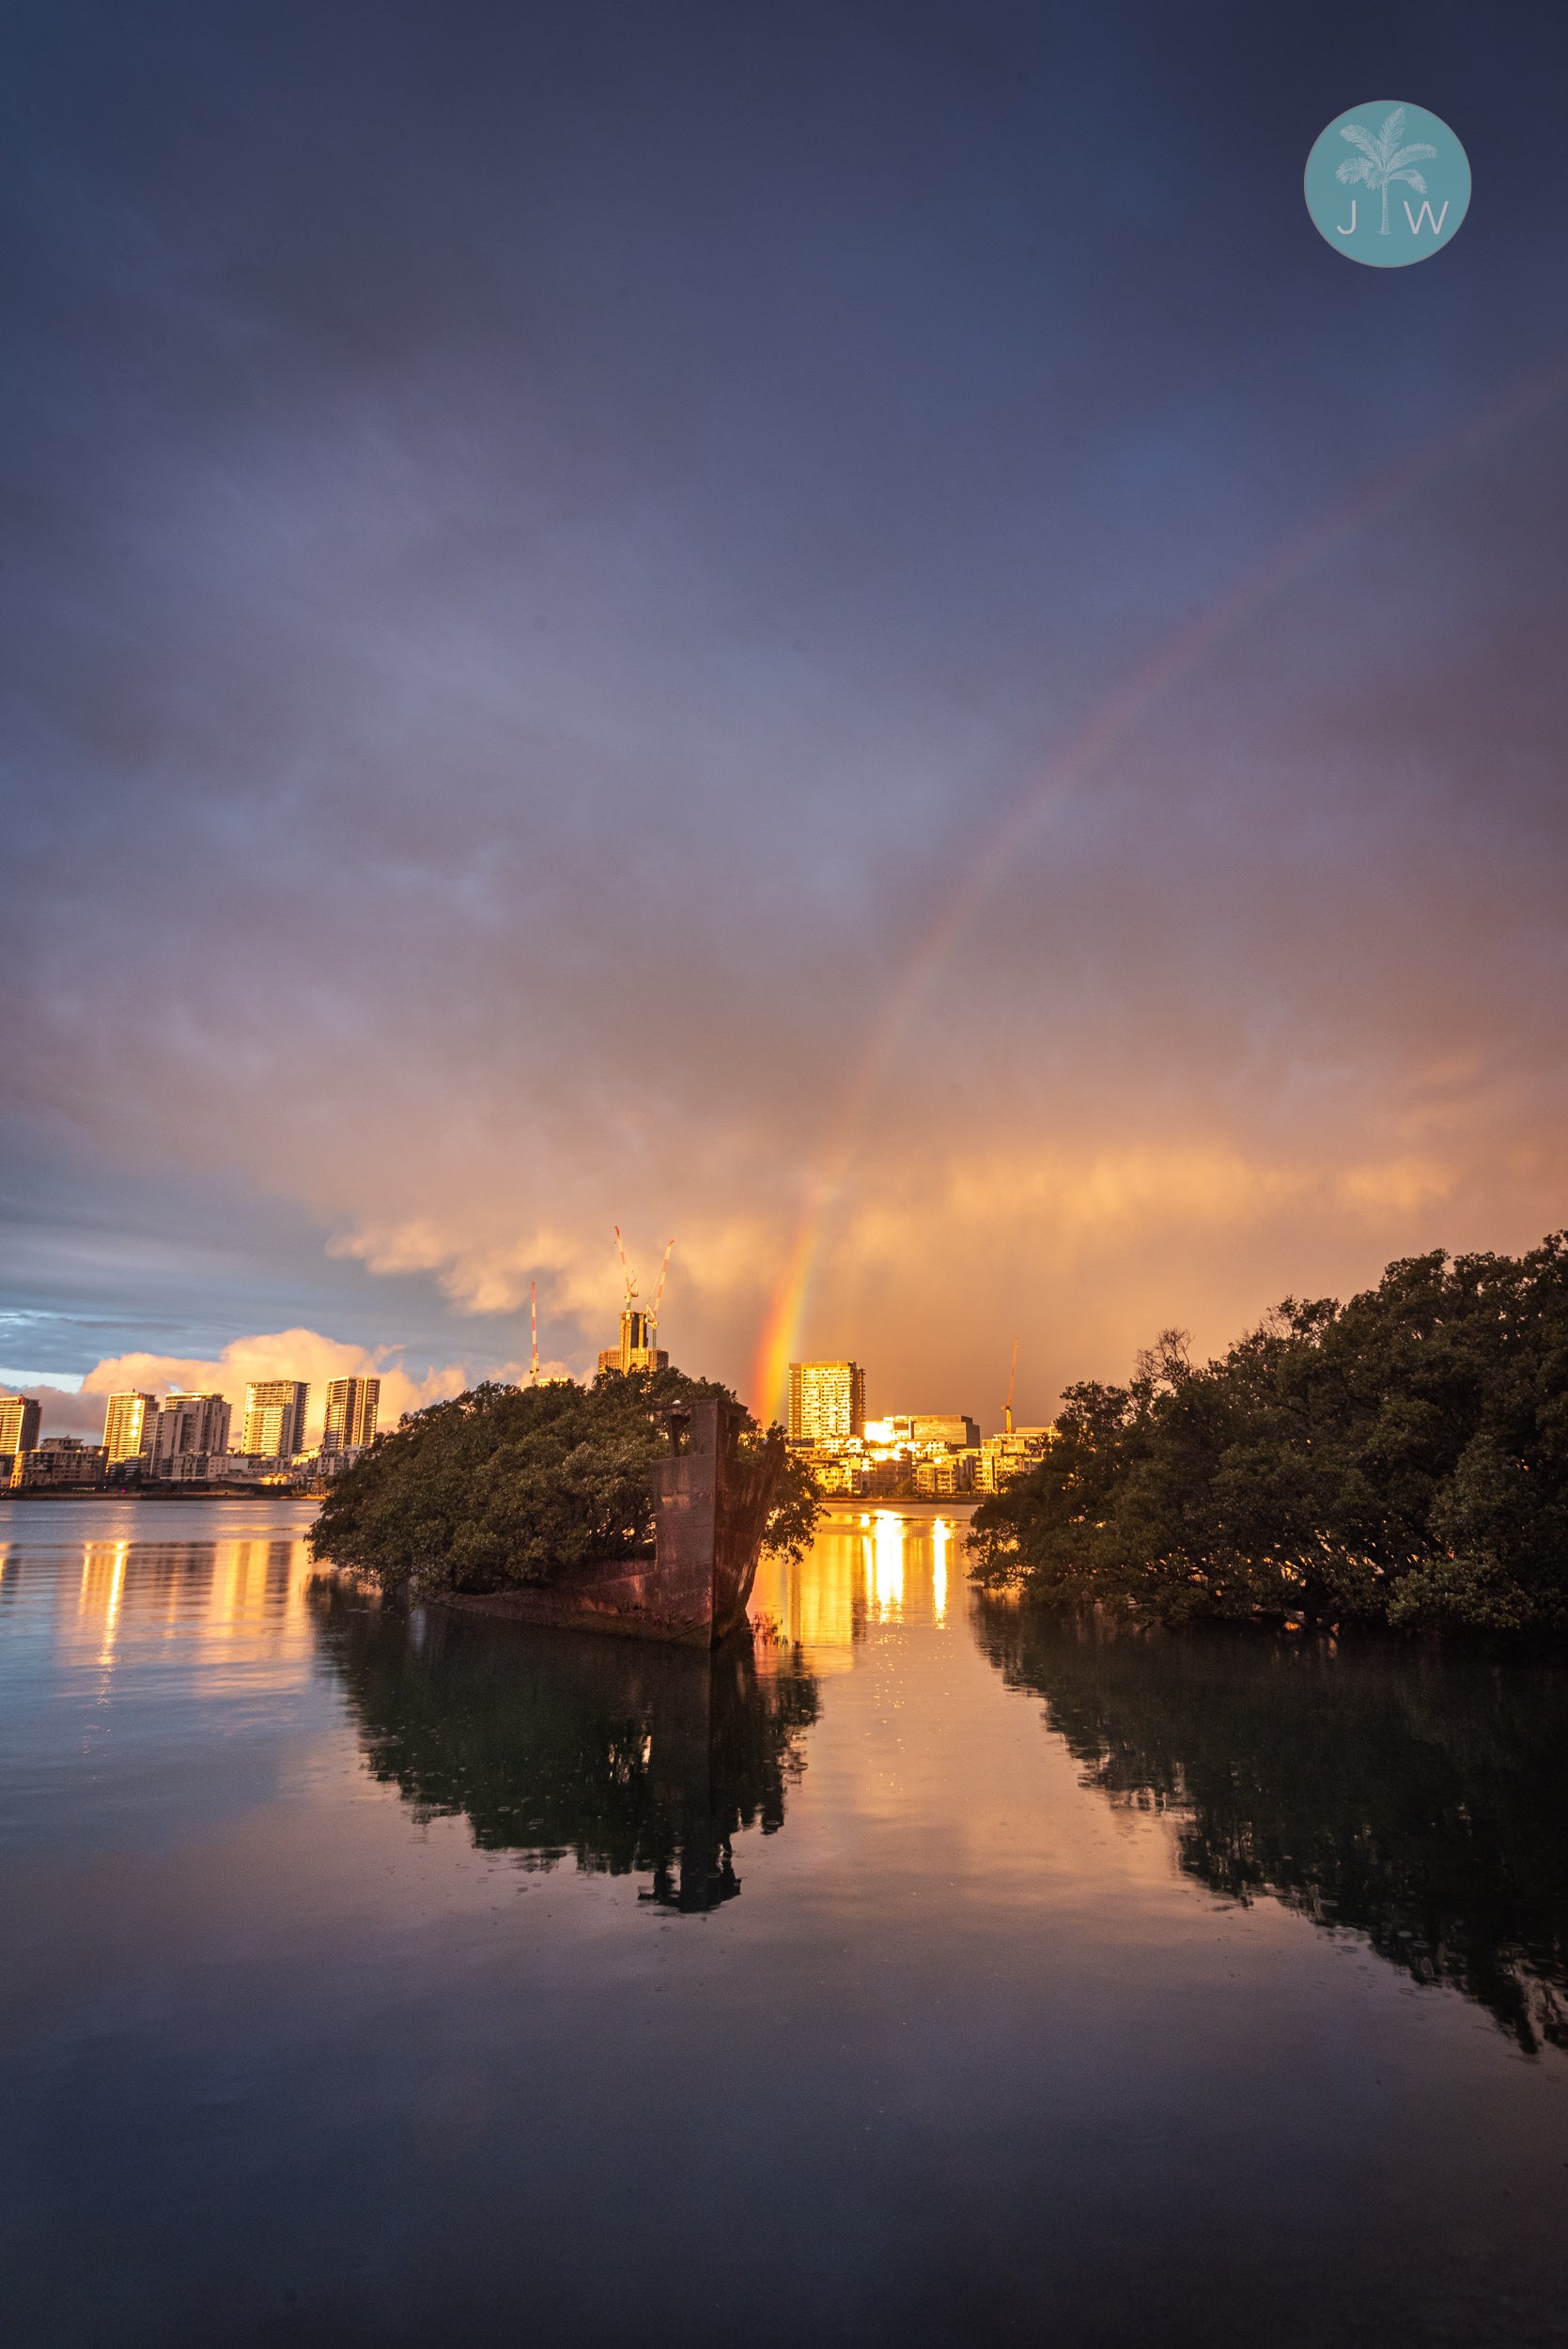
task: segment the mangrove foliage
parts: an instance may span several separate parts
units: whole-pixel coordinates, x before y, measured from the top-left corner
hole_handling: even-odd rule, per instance
[[[1390,1264],[1378,1286],[1348,1302],[1287,1300],[1219,1360],[1193,1364],[1182,1331],[1165,1331],[1125,1387],[1085,1382],[1067,1389],[1052,1441],[1039,1466],[976,1510],[970,1545],[976,1579],[1065,1607],[1093,1602],[1166,1621],[1210,1617],[1461,1626],[1496,1631],[1568,1630],[1568,1235],[1557,1234],[1522,1258],[1437,1252]]]

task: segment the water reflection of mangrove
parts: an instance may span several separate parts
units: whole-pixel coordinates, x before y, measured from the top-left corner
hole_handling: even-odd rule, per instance
[[[1266,1893],[1327,1927],[1352,1929],[1419,1983],[1451,1984],[1480,2003],[1525,2051],[1568,2044],[1568,1670],[1375,1645],[1342,1649],[1213,1635],[1135,1635],[981,1601],[976,1626],[985,1650],[1011,1685],[1037,1693],[1091,1785],[1114,1802],[1166,1810],[1176,1823],[1181,1867],[1217,1893],[1244,1903]]]
[[[762,1672],[744,1643],[711,1652],[511,1626],[432,1609],[406,1616],[326,1579],[311,1592],[325,1652],[345,1688],[375,1776],[396,1786],[421,1817],[465,1814],[479,1848],[516,1854],[523,1864],[549,1868],[570,1855],[584,1872],[648,1875],[653,1900],[680,1910],[704,1911],[738,1893],[733,1840],[744,1828],[772,1832],[784,1824],[786,1786],[802,1769],[801,1737],[818,1713],[816,1682],[802,1670]]]

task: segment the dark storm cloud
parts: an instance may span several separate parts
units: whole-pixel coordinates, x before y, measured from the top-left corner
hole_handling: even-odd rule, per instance
[[[1560,86],[1564,37],[1534,12],[1361,11],[1285,28],[1258,9],[266,8],[23,10],[10,82],[5,431],[8,934],[26,972],[7,1089],[112,1204],[129,1175],[162,1196],[181,1274],[129,1263],[114,1295],[151,1325],[207,1276],[184,1201],[234,1196],[233,1262],[214,1275],[234,1333],[275,1312],[385,1344],[381,1282],[435,1359],[456,1303],[505,1358],[532,1276],[569,1349],[613,1307],[609,1220],[682,1235],[672,1303],[715,1367],[737,1376],[812,1174],[843,1133],[861,1041],[988,830],[1036,789],[1043,816],[934,980],[854,1116],[854,1175],[827,1234],[815,1333],[924,1377],[978,1377],[1025,1263],[1070,1371],[1154,1316],[1223,1323],[1282,1287],[1367,1278],[1384,1251],[1448,1237],[1516,1242],[1554,1217],[1562,825],[1563,408],[1550,404],[1431,473],[1250,609],[1060,792],[1053,764],[1094,708],[1257,565],[1558,356],[1543,159],[1509,135],[1520,87]],[[1337,263],[1303,217],[1300,162],[1325,118],[1386,86],[1442,112],[1467,139],[1479,194],[1461,238],[1437,261],[1394,273]],[[12,1186],[13,1269],[35,1298],[50,1178]]]

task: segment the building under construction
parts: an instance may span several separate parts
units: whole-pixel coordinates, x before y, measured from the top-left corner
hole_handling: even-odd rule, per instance
[[[598,1355],[598,1371],[632,1372],[662,1370],[668,1366],[669,1353],[657,1346],[657,1325],[650,1315],[629,1304],[620,1315],[620,1340],[617,1347],[601,1350]]]
[[[658,1346],[658,1315],[675,1241],[671,1240],[666,1248],[651,1311],[644,1311],[637,1306],[638,1286],[628,1262],[618,1225],[613,1230],[625,1284],[625,1299],[620,1318],[619,1346],[598,1352],[598,1372],[618,1371],[623,1373],[660,1371],[668,1367],[669,1354]]]

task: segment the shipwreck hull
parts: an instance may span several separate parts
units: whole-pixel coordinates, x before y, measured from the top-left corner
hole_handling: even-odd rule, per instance
[[[754,1453],[740,1449],[745,1418],[737,1405],[712,1397],[664,1413],[670,1452],[654,1465],[655,1557],[602,1561],[559,1572],[548,1584],[485,1595],[454,1595],[445,1603],[458,1609],[536,1624],[701,1647],[714,1647],[743,1621],[784,1455],[783,1439],[776,1435]]]

